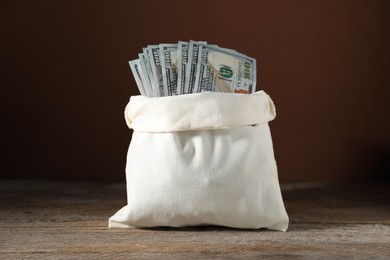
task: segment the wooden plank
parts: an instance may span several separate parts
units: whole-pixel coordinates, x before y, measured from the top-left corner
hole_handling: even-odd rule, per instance
[[[116,184],[40,181],[7,181],[3,180],[0,185],[0,258],[10,259],[31,258],[58,259],[65,258],[168,258],[230,258],[245,257],[296,258],[343,258],[349,256],[356,256],[360,258],[381,257],[390,257],[390,203],[389,184],[363,184],[345,185],[323,184],[290,184],[282,186],[284,199],[290,218],[290,228],[286,233],[266,230],[242,230],[211,226],[207,227],[136,229],[107,229],[107,219],[126,203],[125,184]]]

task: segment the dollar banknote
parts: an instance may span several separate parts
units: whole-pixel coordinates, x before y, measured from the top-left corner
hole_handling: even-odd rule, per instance
[[[148,79],[150,83],[150,85],[152,89],[152,96],[156,97],[159,96],[159,90],[158,85],[157,85],[155,80],[155,76],[152,69],[152,62],[149,58],[150,54],[150,49],[146,48],[143,48],[143,57],[145,65],[146,72],[148,75]]]
[[[178,66],[178,44],[160,44],[160,58],[162,69],[163,80],[164,86],[164,92],[169,96],[175,95],[177,92],[177,80],[178,72],[177,74]]]
[[[159,45],[150,45],[147,47],[148,51],[148,57],[150,62],[151,68],[153,75],[153,79],[155,86],[157,86],[156,96],[165,96],[164,87],[163,77],[162,72],[162,68],[160,60],[160,49]]]
[[[142,80],[141,74],[140,61],[139,59],[135,59],[137,60],[132,60],[128,62],[131,69],[132,73],[134,77],[138,88],[141,94],[142,95],[146,96],[146,91],[145,93],[144,86]]]
[[[192,41],[186,42],[180,41],[176,44],[169,44],[149,45],[143,49],[143,52],[139,54],[139,59],[128,61],[141,95],[151,97],[168,96],[211,91],[249,94],[255,92],[256,88],[256,60],[233,49],[224,48],[201,41]]]
[[[188,55],[188,67],[186,72],[185,83],[185,93],[193,93],[193,90],[195,85],[196,75],[198,69],[199,59],[200,58],[199,53],[200,52],[202,47],[199,45],[203,43],[194,41],[190,41]]]
[[[179,41],[178,46],[178,69],[177,90],[177,94],[186,94],[185,88],[186,78],[186,74],[188,63],[188,62],[189,43],[185,42]]]
[[[151,76],[148,72],[146,65],[145,59],[145,55],[142,53],[138,54],[139,58],[141,71],[141,76],[145,92],[148,97],[152,97],[153,95],[153,88],[151,82]]]
[[[256,60],[238,52],[201,43],[199,43],[199,58],[200,56],[195,82],[192,92],[199,92],[212,91],[221,92],[242,93],[246,94],[255,92],[256,88]]]

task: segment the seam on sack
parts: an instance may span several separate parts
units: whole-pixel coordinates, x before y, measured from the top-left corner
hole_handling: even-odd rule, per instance
[[[130,128],[137,132],[142,133],[166,133],[185,132],[199,131],[216,130],[224,130],[241,128],[246,127],[255,127],[259,125],[269,124],[268,123],[268,122],[264,123],[254,124],[246,125],[236,126],[220,128],[202,128],[192,129],[180,130],[162,131],[153,131],[137,130],[133,128]]]

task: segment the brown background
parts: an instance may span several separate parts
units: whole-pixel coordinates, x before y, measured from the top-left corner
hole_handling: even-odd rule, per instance
[[[180,40],[203,40],[240,51],[258,59],[258,87],[271,95],[277,107],[278,117],[270,124],[273,135],[275,151],[281,181],[359,181],[388,179],[390,150],[389,99],[390,44],[389,1],[243,1],[27,1],[4,1],[0,2],[1,108],[2,163],[1,178],[37,178],[124,181],[125,156],[131,135],[124,122],[123,111],[130,96],[138,92],[126,61],[136,58],[142,47],[150,44],[176,42]]]

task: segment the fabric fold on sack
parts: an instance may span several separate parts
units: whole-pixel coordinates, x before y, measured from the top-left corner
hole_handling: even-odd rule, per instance
[[[275,107],[270,97],[263,91],[259,91],[249,95],[213,92],[207,92],[184,95],[153,98],[154,97],[136,96],[132,96],[125,110],[125,117],[128,127],[140,132],[168,132],[211,129],[223,129],[262,124],[266,123],[274,119],[276,115]]]

